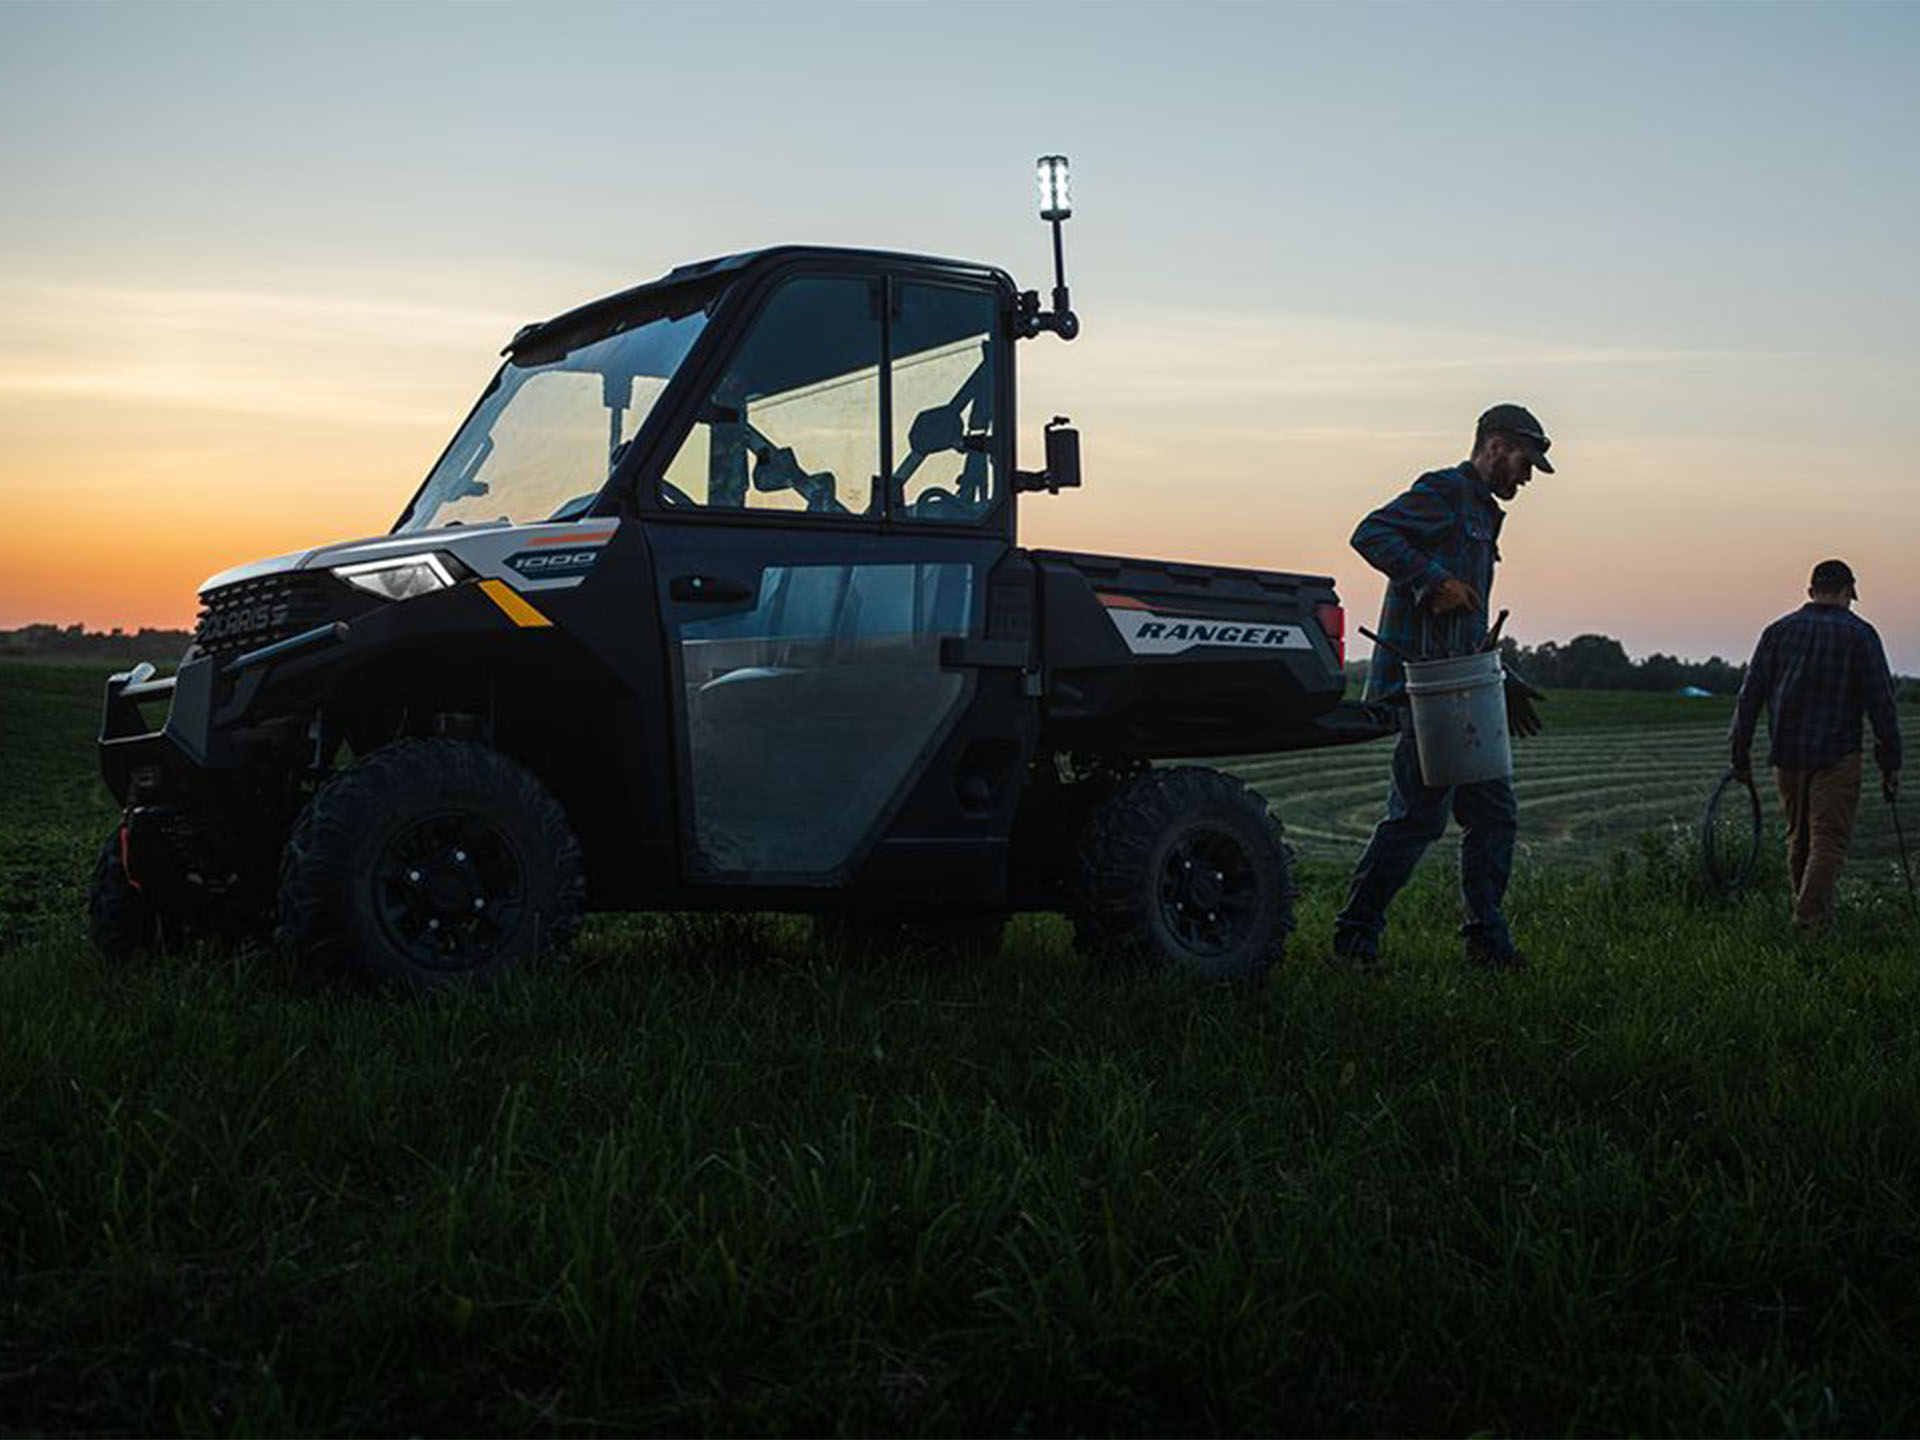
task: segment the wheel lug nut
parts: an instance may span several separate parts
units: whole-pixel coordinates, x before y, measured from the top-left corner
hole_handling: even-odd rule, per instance
[[[477,912],[484,908],[485,902],[483,898],[477,897],[472,900],[472,909]]]
[[[440,921],[436,918],[430,918],[428,922],[428,928],[431,930],[438,930],[440,926]]]
[[[467,858],[465,850],[456,850],[453,855],[454,860],[458,863],[464,863]]]
[[[408,871],[408,879],[410,883],[417,884],[421,881],[421,873],[417,869]]]

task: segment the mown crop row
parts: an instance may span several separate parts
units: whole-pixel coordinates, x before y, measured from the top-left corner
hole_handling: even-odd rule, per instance
[[[1727,746],[1721,725],[1689,723],[1540,735],[1515,746],[1515,785],[1520,804],[1522,854],[1541,864],[1587,866],[1652,831],[1693,831],[1727,765]],[[1347,749],[1255,758],[1230,765],[1264,795],[1285,824],[1290,840],[1303,855],[1332,861],[1352,859],[1381,815],[1386,792],[1390,741]],[[1884,878],[1897,861],[1896,828],[1869,758],[1852,857],[1858,874]],[[1762,762],[1758,775],[1768,847],[1782,844],[1779,804]],[[1902,796],[1901,818],[1912,842],[1920,828],[1920,807],[1911,796]],[[1765,761],[1764,728],[1756,748],[1757,761]]]

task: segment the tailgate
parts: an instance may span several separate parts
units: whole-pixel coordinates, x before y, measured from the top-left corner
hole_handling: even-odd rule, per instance
[[[1284,736],[1306,732],[1344,693],[1343,615],[1330,577],[1041,550],[1031,555],[1039,573],[1045,709],[1057,743],[1142,756],[1259,753],[1285,747]]]

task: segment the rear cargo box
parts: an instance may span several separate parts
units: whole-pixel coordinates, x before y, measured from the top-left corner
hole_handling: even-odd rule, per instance
[[[1139,756],[1242,754],[1292,748],[1314,732],[1314,721],[1334,708],[1344,689],[1336,593],[1331,578],[1039,550],[1031,555],[1039,574],[1044,700],[1049,735],[1056,746]]]

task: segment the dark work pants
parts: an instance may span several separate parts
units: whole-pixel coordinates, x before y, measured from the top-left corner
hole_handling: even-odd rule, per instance
[[[1501,906],[1512,873],[1517,825],[1517,806],[1511,781],[1504,778],[1449,788],[1427,786],[1422,779],[1414,734],[1408,729],[1401,732],[1394,751],[1385,819],[1377,825],[1355,871],[1346,905],[1336,920],[1336,932],[1377,944],[1386,927],[1386,908],[1411,876],[1427,847],[1445,831],[1449,810],[1461,826],[1460,885],[1466,920],[1461,933],[1469,942],[1499,955],[1513,949],[1513,939]]]

